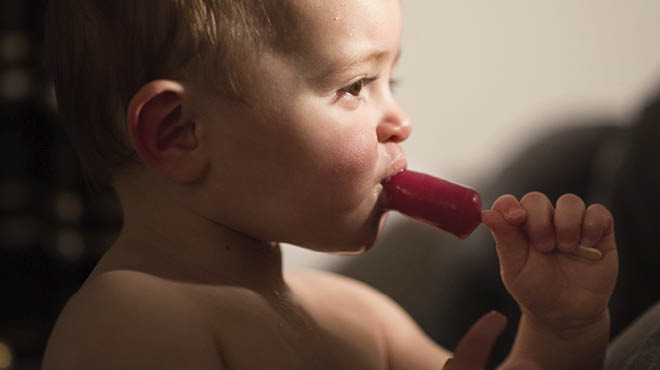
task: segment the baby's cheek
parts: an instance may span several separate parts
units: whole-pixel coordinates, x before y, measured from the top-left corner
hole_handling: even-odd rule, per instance
[[[377,140],[358,132],[354,131],[352,135],[347,135],[326,148],[327,160],[318,177],[319,185],[317,189],[317,199],[322,201],[327,209],[333,209],[339,213],[353,212],[374,196],[374,189],[380,181],[378,174],[378,160],[379,156]]]
[[[378,151],[378,143],[376,137],[373,133],[356,130],[346,130],[340,139],[330,146],[331,156],[335,158],[334,162],[330,164],[333,172],[344,181],[355,182],[370,181],[373,177],[377,164],[379,152]]]

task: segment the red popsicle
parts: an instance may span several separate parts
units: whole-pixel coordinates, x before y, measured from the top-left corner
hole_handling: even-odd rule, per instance
[[[394,210],[453,234],[461,239],[467,238],[481,222],[482,206],[480,196],[475,190],[418,172],[404,170],[394,176],[383,184],[386,197],[385,208],[389,210]]]

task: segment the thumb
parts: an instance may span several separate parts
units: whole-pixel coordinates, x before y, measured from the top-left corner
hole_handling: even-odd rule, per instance
[[[500,262],[502,274],[505,281],[510,281],[517,275],[524,265],[529,254],[528,241],[521,227],[509,224],[498,210],[487,210],[482,212],[482,221],[491,231],[496,243],[496,247]]]

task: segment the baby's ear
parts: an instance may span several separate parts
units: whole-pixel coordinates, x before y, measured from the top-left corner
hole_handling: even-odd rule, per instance
[[[169,178],[177,182],[184,183],[193,182],[201,177],[207,165],[207,161],[200,147],[198,124],[190,117],[191,107],[187,106],[186,91],[183,85],[175,81],[165,80],[157,80],[148,83],[135,94],[128,107],[127,115],[128,133],[138,154],[147,166],[156,169]]]

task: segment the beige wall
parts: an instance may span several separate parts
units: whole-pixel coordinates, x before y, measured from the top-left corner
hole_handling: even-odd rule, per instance
[[[403,54],[396,74],[402,81],[396,96],[414,120],[413,134],[404,145],[411,169],[418,169],[465,183],[477,182],[493,173],[529,139],[564,122],[567,118],[603,115],[623,119],[635,112],[638,104],[654,86],[660,87],[660,0],[401,0],[404,14]],[[290,266],[325,266],[339,259],[302,251],[285,249],[285,263]]]
[[[402,0],[404,16],[403,55],[399,71],[404,82],[399,92],[400,101],[414,119],[415,129],[406,145],[410,166],[471,182],[493,171],[526,140],[568,117],[603,114],[625,119],[654,85],[660,87],[660,0]]]

